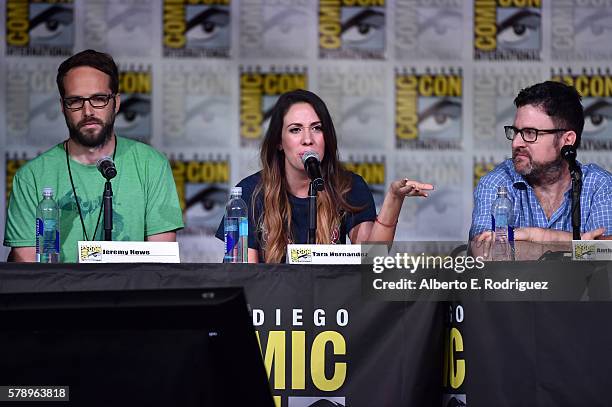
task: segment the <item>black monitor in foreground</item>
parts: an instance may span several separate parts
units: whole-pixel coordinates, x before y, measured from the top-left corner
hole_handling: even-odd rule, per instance
[[[46,405],[82,406],[273,406],[265,369],[241,288],[216,288],[211,289],[148,290],[11,294],[0,295],[0,386],[69,386],[69,402],[42,402]]]

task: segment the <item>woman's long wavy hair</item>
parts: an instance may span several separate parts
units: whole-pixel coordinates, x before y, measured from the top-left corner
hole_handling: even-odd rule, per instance
[[[263,197],[263,210],[257,226],[262,232],[261,245],[266,263],[279,263],[285,254],[287,244],[293,241],[291,215],[291,207],[289,201],[289,190],[285,173],[285,154],[279,147],[282,142],[283,123],[284,117],[292,105],[299,103],[308,103],[314,110],[321,122],[325,146],[324,158],[321,163],[321,172],[325,182],[324,191],[319,192],[317,202],[317,225],[316,242],[323,244],[331,243],[333,234],[338,234],[341,218],[347,211],[359,210],[346,202],[346,196],[351,188],[352,181],[350,173],[343,168],[339,160],[336,133],[328,109],[322,100],[314,93],[304,90],[295,90],[281,95],[272,111],[269,127],[261,146],[260,157],[262,169],[262,178],[253,195],[253,209],[260,193]]]

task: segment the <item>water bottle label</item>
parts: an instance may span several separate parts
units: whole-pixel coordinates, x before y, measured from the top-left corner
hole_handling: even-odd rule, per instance
[[[225,233],[225,253],[230,255],[233,250],[236,243],[236,242],[230,233]]]
[[[44,232],[44,223],[42,219],[41,218],[37,218],[36,221],[36,235],[38,236],[42,236]]]

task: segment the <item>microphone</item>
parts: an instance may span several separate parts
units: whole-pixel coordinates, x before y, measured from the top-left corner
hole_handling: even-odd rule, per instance
[[[314,189],[321,192],[324,188],[324,181],[321,175],[320,168],[320,160],[319,156],[316,152],[312,151],[307,151],[302,155],[302,160],[304,167],[312,182]]]
[[[572,145],[564,145],[561,150],[561,155],[563,159],[567,161],[569,165],[569,169],[572,171],[577,169],[579,167],[578,166],[576,162],[577,152],[576,148]]]
[[[106,156],[99,159],[96,164],[97,168],[106,180],[109,181],[117,175],[117,171],[114,162],[110,156]]]

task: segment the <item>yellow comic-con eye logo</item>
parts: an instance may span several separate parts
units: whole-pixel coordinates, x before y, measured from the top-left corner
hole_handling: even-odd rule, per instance
[[[290,255],[292,262],[297,262],[304,263],[311,262],[312,260],[312,250],[310,249],[291,249]]]
[[[576,245],[575,250],[575,258],[581,260],[585,260],[589,259],[594,255],[595,251],[595,246],[591,245]]]
[[[81,247],[80,255],[81,261],[102,261],[102,250],[101,246],[97,245],[89,245]]]

